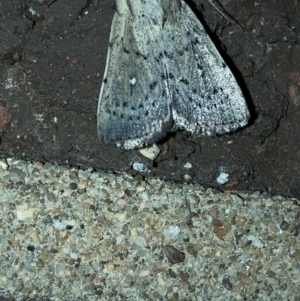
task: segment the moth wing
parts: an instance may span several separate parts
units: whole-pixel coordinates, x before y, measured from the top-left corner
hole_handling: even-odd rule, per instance
[[[166,22],[164,34],[166,41],[171,35],[175,37],[172,50],[178,61],[175,65],[170,63],[171,68],[177,79],[174,90],[173,99],[173,116],[175,123],[179,128],[183,128],[191,132],[206,135],[224,134],[235,130],[247,124],[249,116],[248,108],[242,93],[232,73],[222,58],[200,22],[187,4],[181,1],[181,7],[177,11],[175,19],[173,18]]]
[[[120,13],[115,13],[111,30],[110,41],[104,78],[100,92],[97,117],[97,127],[100,138],[106,143],[116,142],[118,146],[130,149],[155,142],[165,135],[172,126],[171,98],[166,78],[167,74],[162,53],[162,30],[161,26],[150,23],[148,18],[133,15],[128,11]]]

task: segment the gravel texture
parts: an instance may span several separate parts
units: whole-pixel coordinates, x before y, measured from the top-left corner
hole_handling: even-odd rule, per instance
[[[299,300],[300,272],[300,254],[299,231],[300,201],[258,192],[251,194],[231,192],[225,193],[191,184],[177,184],[152,178],[133,177],[127,174],[104,173],[61,166],[55,164],[8,159],[0,161],[0,295],[3,300],[179,300]]]

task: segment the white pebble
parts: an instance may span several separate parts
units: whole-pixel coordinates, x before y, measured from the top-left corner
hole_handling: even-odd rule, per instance
[[[145,164],[137,162],[134,162],[132,165],[133,169],[139,172],[151,172],[151,171]]]
[[[180,229],[179,226],[175,225],[173,225],[169,227],[163,231],[163,234],[165,238],[172,239],[176,239],[179,233],[180,233]]]
[[[221,185],[222,185],[228,182],[229,180],[229,174],[224,172],[221,172],[217,178],[217,183]]]
[[[188,163],[185,163],[184,168],[188,169],[192,168],[192,164],[190,162],[186,162]]]
[[[1,160],[0,161],[0,168],[3,170],[7,170],[9,166],[8,165],[5,161]]]
[[[159,147],[155,144],[152,144],[152,145],[142,148],[139,149],[139,152],[145,157],[151,160],[153,160],[157,157],[160,152],[160,151]]]

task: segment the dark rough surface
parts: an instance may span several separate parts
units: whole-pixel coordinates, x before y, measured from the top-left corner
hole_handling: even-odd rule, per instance
[[[216,137],[199,137],[183,132],[172,133],[157,145],[162,150],[154,162],[142,156],[137,150],[129,151],[101,145],[97,138],[96,125],[96,111],[99,91],[104,70],[110,29],[114,9],[112,0],[89,0],[27,1],[12,0],[0,2],[0,75],[0,155],[47,161],[106,170],[117,170],[135,172],[130,168],[133,162],[145,163],[152,171],[145,176],[156,176],[177,181],[188,180],[209,186],[219,186],[216,180],[221,170],[228,173],[229,180],[221,189],[250,190],[264,190],[285,195],[300,196],[300,33],[300,1],[256,1],[244,0],[220,1],[225,9],[242,27],[228,22],[206,1],[197,0],[193,6],[205,22],[216,44],[236,76],[246,96],[252,117],[248,127],[228,136]],[[189,161],[193,167],[188,170],[183,165]],[[34,9],[38,14],[32,15],[29,9]]]

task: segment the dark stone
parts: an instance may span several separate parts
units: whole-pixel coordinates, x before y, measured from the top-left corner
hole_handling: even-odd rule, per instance
[[[281,222],[280,226],[281,230],[288,230],[289,226],[289,222],[288,224],[285,220]]]
[[[185,254],[174,247],[172,246],[166,246],[164,247],[166,254],[166,256],[170,264],[176,264],[184,261],[185,259]]]
[[[81,167],[92,167],[96,169],[126,171],[137,174],[131,167],[132,162],[140,162],[151,167],[151,172],[144,175],[183,182],[187,180],[211,187],[220,187],[216,180],[221,170],[229,174],[229,180],[220,189],[260,191],[300,197],[300,88],[299,57],[300,10],[295,9],[294,1],[270,1],[254,6],[251,0],[234,1],[225,6],[228,11],[242,27],[235,23],[229,24],[209,3],[204,1],[203,18],[206,22],[209,33],[220,50],[226,62],[233,71],[245,94],[252,116],[248,127],[230,135],[215,137],[201,137],[184,132],[171,133],[157,144],[162,151],[154,162],[150,162],[136,150],[127,151],[99,144],[96,128],[96,114],[99,91],[104,72],[110,27],[114,11],[111,0],[98,2],[82,0],[62,1],[30,1],[36,14],[32,14],[24,1],[2,1],[1,10],[0,47],[0,70],[1,76],[0,95],[0,155],[39,160],[45,162],[49,161]],[[184,166],[189,161],[192,166],[188,171]]]
[[[34,252],[35,251],[35,247],[33,245],[29,245],[28,247],[27,245],[27,250],[31,252]]]
[[[76,183],[72,182],[72,184],[71,182],[69,186],[71,190],[76,190],[78,186]]]
[[[232,284],[228,278],[224,278],[222,281],[223,286],[228,290],[232,290],[233,287]]]

